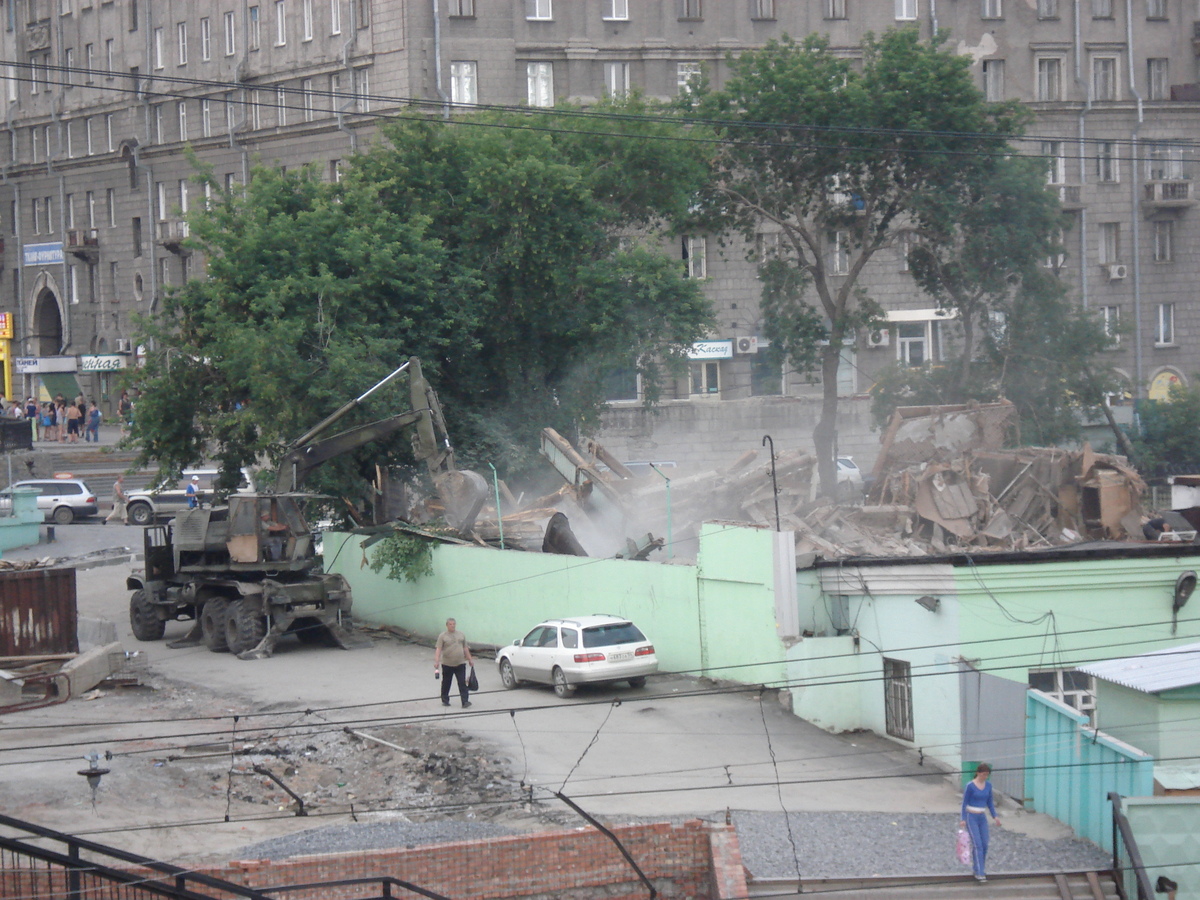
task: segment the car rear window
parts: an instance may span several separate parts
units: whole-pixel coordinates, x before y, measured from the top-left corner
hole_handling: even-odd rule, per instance
[[[629,622],[624,622],[588,627],[583,630],[583,646],[587,648],[607,646],[619,644],[642,642],[646,640],[642,632],[633,624]]]
[[[560,632],[561,642],[563,647],[569,649],[574,649],[578,648],[578,632],[574,629],[563,627]]]

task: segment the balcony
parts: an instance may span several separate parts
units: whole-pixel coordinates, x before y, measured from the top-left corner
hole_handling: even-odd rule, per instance
[[[160,221],[157,225],[157,243],[169,251],[178,255],[187,255],[191,252],[185,247],[185,242],[190,233],[188,223],[184,221]]]
[[[1191,206],[1196,202],[1193,191],[1193,183],[1189,180],[1155,180],[1146,182],[1143,186],[1143,205],[1153,210],[1166,209],[1179,209]]]
[[[1055,186],[1059,197],[1062,208],[1069,211],[1075,211],[1083,209],[1084,205],[1081,195],[1081,186],[1077,184],[1061,184]]]
[[[69,229],[66,234],[67,239],[65,249],[70,254],[90,264],[95,264],[98,260],[100,251],[99,244],[99,238],[97,229]]]

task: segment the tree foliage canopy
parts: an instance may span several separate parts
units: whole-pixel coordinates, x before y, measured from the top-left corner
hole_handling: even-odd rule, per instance
[[[717,124],[723,144],[709,201],[714,227],[738,226],[750,240],[762,229],[779,232],[778,246],[763,259],[765,329],[773,347],[801,372],[820,366],[824,394],[821,419],[814,434],[823,491],[832,495],[837,485],[833,456],[837,410],[837,371],[843,346],[853,343],[857,329],[878,321],[882,310],[867,291],[862,276],[873,256],[903,229],[924,228],[924,241],[953,241],[935,197],[954,204],[984,189],[981,174],[987,162],[1012,153],[1004,137],[1019,132],[1025,117],[1016,104],[987,104],[972,80],[969,59],[943,50],[940,40],[924,42],[913,28],[865,38],[860,66],[833,50],[825,38],[812,36],[799,43],[786,37],[730,61],[731,75],[722,91],[698,91],[691,103]]]
[[[562,128],[536,130],[522,117],[483,115],[450,122],[420,120],[384,127],[384,142],[351,160],[340,183],[325,183],[315,171],[256,170],[244,193],[222,196],[189,217],[193,244],[207,259],[207,275],[167,294],[159,317],[142,323],[140,341],[152,348],[136,382],[141,389],[134,438],[144,457],[170,473],[209,455],[230,472],[264,457],[275,460],[286,445],[324,416],[377,381],[410,355],[419,356],[441,399],[460,459],[512,471],[530,462],[542,426],[568,431],[598,415],[605,373],[641,361],[650,395],[662,374],[649,360],[682,358],[683,349],[705,332],[711,313],[697,287],[652,239],[627,244],[620,238],[633,226],[660,226],[687,203],[704,168],[685,144],[610,138],[609,149],[567,117]],[[314,478],[325,490],[347,492],[352,474],[405,459],[407,441],[399,437],[328,465]],[[368,400],[359,421],[400,412],[407,407],[406,394],[384,390]],[[646,139],[674,125],[634,116],[613,127]],[[640,166],[622,165],[621,152],[643,158]]]

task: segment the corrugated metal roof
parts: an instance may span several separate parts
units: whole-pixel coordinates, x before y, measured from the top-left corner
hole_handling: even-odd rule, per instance
[[[1129,657],[1104,661],[1078,667],[1081,672],[1142,692],[1153,693],[1200,684],[1200,642]]]

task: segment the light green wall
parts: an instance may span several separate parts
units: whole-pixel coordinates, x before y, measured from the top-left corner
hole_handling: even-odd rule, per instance
[[[785,677],[784,648],[776,627],[772,533],[765,529],[711,525],[702,528],[697,565],[584,558],[466,546],[436,545],[433,557],[433,574],[414,583],[392,581],[363,565],[362,536],[329,532],[324,541],[326,568],[347,578],[353,591],[353,613],[356,619],[395,626],[428,638],[438,635],[451,615],[474,644],[502,646],[523,635],[541,619],[607,612],[633,619],[654,643],[662,670],[688,672],[750,683],[779,682]]]
[[[1096,725],[1107,734],[1134,746],[1157,759],[1162,756],[1159,725],[1160,704],[1154,696],[1101,679],[1096,679]]]
[[[1171,634],[1171,605],[1175,580],[1185,570],[1200,568],[1200,556],[1182,556],[1138,559],[1096,559],[953,567],[960,607],[962,654],[992,661],[988,669],[998,676],[1025,683],[1028,668],[1063,668],[1101,659],[1132,655],[1196,640],[1199,630],[1196,610],[1190,605],[1183,611],[1176,636]],[[1053,620],[1044,616],[1052,610]]]
[[[44,518],[42,513],[37,507],[38,490],[16,489],[13,492],[13,509],[11,515],[0,516],[0,551],[33,545],[40,541],[40,526]]]
[[[1200,797],[1127,797],[1122,799],[1122,804],[1153,885],[1160,875],[1165,875],[1178,883],[1177,900],[1193,900],[1200,897]]]
[[[831,732],[836,732],[861,728],[863,719],[862,704],[863,686],[857,682],[866,674],[864,667],[878,661],[877,655],[856,653],[852,636],[805,637],[788,649],[788,677],[792,698],[792,710],[797,716]]]

